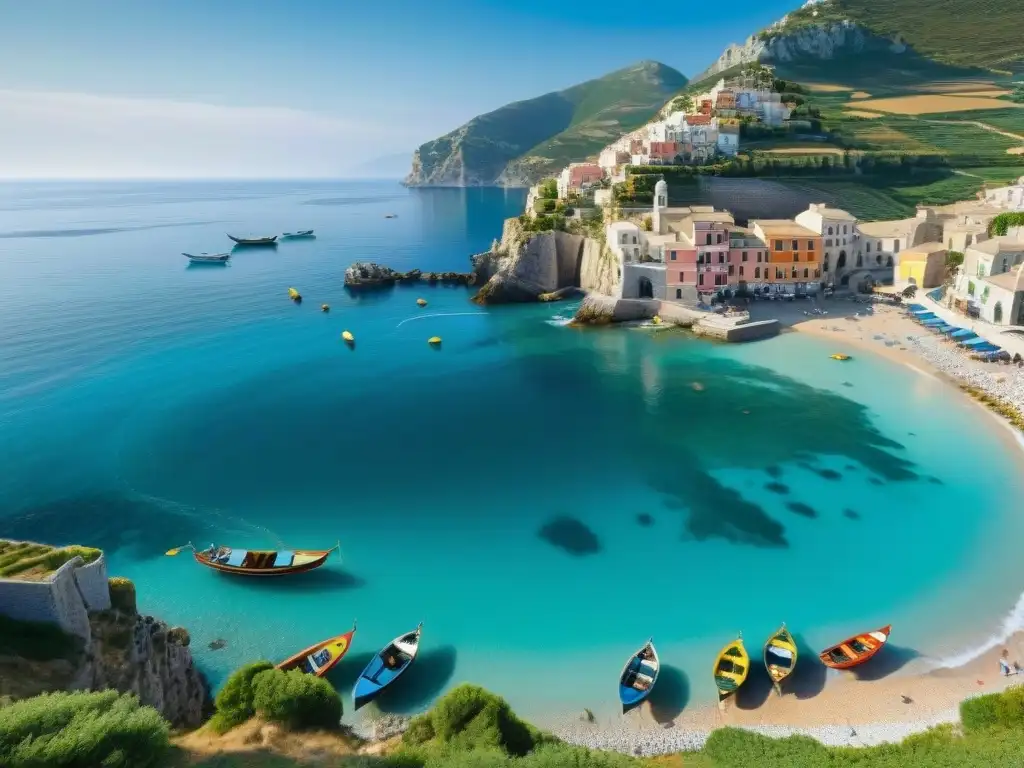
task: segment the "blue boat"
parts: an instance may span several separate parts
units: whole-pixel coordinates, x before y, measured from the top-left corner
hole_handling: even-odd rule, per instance
[[[660,670],[660,661],[652,639],[649,639],[642,648],[633,655],[627,662],[620,677],[619,696],[624,714],[641,705],[648,697],[656,684]]]
[[[383,689],[397,680],[411,665],[415,659],[419,650],[422,627],[422,621],[416,629],[396,638],[379,652],[369,663],[360,675],[353,690],[354,709],[358,709],[373,700]]]

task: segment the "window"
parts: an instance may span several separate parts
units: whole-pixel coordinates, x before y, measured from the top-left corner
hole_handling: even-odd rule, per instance
[[[727,276],[723,274],[715,274],[715,285],[718,286],[727,284]]]
[[[706,236],[706,245],[711,245],[712,243],[712,237],[711,233],[707,233]]]
[[[718,257],[718,263],[721,263],[720,264],[725,262],[725,255],[723,252],[719,252]]]
[[[754,277],[756,278],[760,278],[760,267],[755,267]]]
[[[722,242],[722,235],[723,234],[719,233],[717,235],[717,244],[721,244]]]
[[[784,279],[785,275],[783,271],[781,269],[777,268],[776,269],[776,279]]]
[[[881,266],[882,262],[882,259],[881,254],[877,254],[876,257],[876,265]]]
[[[803,276],[806,280],[809,276],[809,271],[806,267],[803,271]]]
[[[778,240],[774,241],[774,250],[777,251],[782,251],[783,249],[783,244],[781,240]]]
[[[704,254],[702,253],[698,253],[697,256],[697,264],[699,265],[704,263]]]
[[[975,291],[975,285],[973,281],[968,281],[968,285],[967,290],[968,295],[973,296]]]
[[[844,235],[848,233],[848,229],[847,225],[844,224],[843,226],[843,230],[842,230]]]
[[[748,253],[747,251],[743,251],[741,255],[741,260],[745,263],[748,259]]]
[[[791,271],[791,277],[793,278],[797,278],[798,276],[798,271],[794,266]]]
[[[685,272],[680,271],[679,274],[679,282],[685,282],[684,273]]]
[[[866,245],[866,250],[869,254],[871,251],[871,246],[870,242],[867,242]]]
[[[829,226],[827,231],[829,235],[832,235],[833,233],[833,227]]]
[[[815,249],[815,244],[813,240],[808,240],[807,250],[810,251],[814,251]]]
[[[734,274],[734,265],[730,264],[728,267],[728,273],[730,276]]]
[[[799,248],[798,241],[793,239],[792,244],[792,249],[790,250],[796,250]]]
[[[886,266],[889,267],[893,267],[893,260],[892,256],[888,256],[886,262]]]
[[[740,277],[744,277],[744,266],[740,264],[739,268],[739,272],[738,273]]]
[[[676,291],[676,296],[677,300],[682,298],[682,293],[681,289],[677,288]]]
[[[832,244],[832,239],[828,238],[830,239],[826,239],[825,243],[826,247],[831,247],[833,243]]]
[[[856,261],[856,266],[858,267],[862,267],[863,265],[863,257],[860,253],[859,255],[858,253]]]
[[[632,236],[632,244],[637,244],[637,238],[634,234],[634,236]]]
[[[698,283],[699,285],[703,285],[704,281],[704,273],[699,273],[698,276]]]
[[[794,252],[793,255],[793,261],[796,262],[800,260],[799,253]]]
[[[677,255],[675,251],[670,251],[670,260],[675,260],[677,259]]]
[[[899,253],[900,248],[900,244],[899,240],[894,240],[893,249],[893,253]]]

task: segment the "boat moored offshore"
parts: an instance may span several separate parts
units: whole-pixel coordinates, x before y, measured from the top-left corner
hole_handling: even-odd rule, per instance
[[[210,254],[205,252],[198,254],[183,253],[184,256],[189,259],[190,263],[195,264],[203,264],[224,265],[230,260],[230,253],[224,253]]]

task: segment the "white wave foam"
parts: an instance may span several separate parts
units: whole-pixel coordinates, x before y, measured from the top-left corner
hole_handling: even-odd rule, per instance
[[[415,320],[429,318],[459,316],[482,315],[488,314],[485,312],[459,312],[455,313],[436,313],[417,315],[407,318],[398,323],[396,327],[400,327],[406,323]]]
[[[563,327],[569,325],[572,321],[573,317],[564,317],[560,315],[555,315],[545,321],[547,324],[558,327]]]
[[[955,668],[965,665],[989,651],[1002,645],[1016,632],[1024,629],[1024,593],[1022,593],[1012,610],[1005,616],[998,631],[978,645],[939,660],[936,666],[940,668]]]

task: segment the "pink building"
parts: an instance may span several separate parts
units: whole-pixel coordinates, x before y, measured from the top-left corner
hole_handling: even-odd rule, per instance
[[[661,142],[653,140],[650,144],[649,155],[652,161],[656,161],[671,163],[674,159],[681,151],[681,146],[679,142],[673,141],[667,141]]]
[[[697,248],[697,293],[713,293],[726,287],[729,282],[730,267],[729,260],[731,215],[727,221],[720,215],[702,216],[696,213],[693,218],[693,233],[691,238]]]
[[[729,271],[731,284],[746,284],[757,285],[768,281],[769,255],[767,245],[749,230],[737,227],[730,232]]]
[[[697,249],[685,243],[670,243],[665,245],[666,289],[666,296],[669,300],[676,299],[693,299],[697,284]]]

